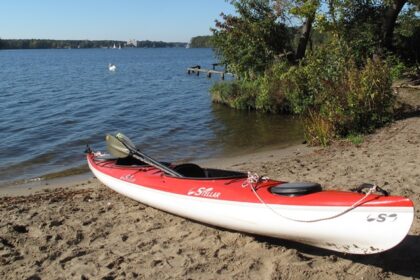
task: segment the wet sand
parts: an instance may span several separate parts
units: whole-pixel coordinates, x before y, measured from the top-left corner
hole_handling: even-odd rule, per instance
[[[342,254],[277,239],[249,235],[212,227],[171,215],[129,199],[110,190],[94,179],[90,179],[45,189],[32,188],[23,196],[19,193],[7,192],[0,200],[0,279],[307,279],[405,279],[420,278],[420,211],[416,210],[413,224],[408,236],[396,247],[382,254],[363,256]],[[355,145],[343,140],[325,148],[296,146],[283,150],[275,150],[227,159],[208,160],[200,165],[222,167],[236,170],[251,171],[277,179],[292,181],[312,181],[321,183],[324,188],[348,190],[363,183],[376,183],[393,194],[410,197],[417,208],[420,203],[420,116],[417,112],[366,137],[362,144]]]

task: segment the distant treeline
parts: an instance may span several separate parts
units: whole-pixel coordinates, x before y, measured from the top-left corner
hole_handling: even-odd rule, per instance
[[[178,47],[185,48],[187,44],[188,43],[178,42],[171,42],[155,41],[151,41],[148,40],[144,41],[137,41],[137,47],[140,48],[159,48],[174,47]]]
[[[59,40],[37,39],[0,39],[0,49],[53,49],[76,48],[102,48],[125,47],[136,47],[131,44],[128,45],[126,41],[102,40],[97,40],[93,41],[89,40]],[[161,48],[182,47],[186,47],[187,43],[177,42],[173,42],[151,41],[145,40],[147,41],[137,41],[137,48]]]
[[[212,48],[212,44],[211,39],[212,41],[212,36],[195,36],[197,37],[193,37],[190,42],[190,47],[193,48]]]

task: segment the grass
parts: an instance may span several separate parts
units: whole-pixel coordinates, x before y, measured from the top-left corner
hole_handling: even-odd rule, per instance
[[[353,144],[355,145],[359,145],[363,143],[364,139],[363,135],[359,134],[350,134],[345,138]]]

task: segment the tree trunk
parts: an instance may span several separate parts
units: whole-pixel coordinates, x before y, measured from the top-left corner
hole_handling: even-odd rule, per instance
[[[314,21],[315,15],[315,10],[306,20],[306,21],[302,27],[301,34],[299,40],[295,58],[298,60],[302,59],[305,55],[306,47],[309,39],[313,21]]]
[[[407,1],[408,0],[393,0],[391,4],[389,5],[385,11],[383,20],[382,31],[382,45],[386,48],[390,50],[392,49],[393,34],[395,26],[395,25],[398,15],[403,7]]]

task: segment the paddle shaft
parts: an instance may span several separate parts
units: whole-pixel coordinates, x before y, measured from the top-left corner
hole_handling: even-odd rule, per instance
[[[142,153],[137,150],[133,151],[131,151],[133,157],[146,163],[157,168],[166,173],[175,177],[184,177],[184,176],[177,172],[164,165],[153,159]]]

